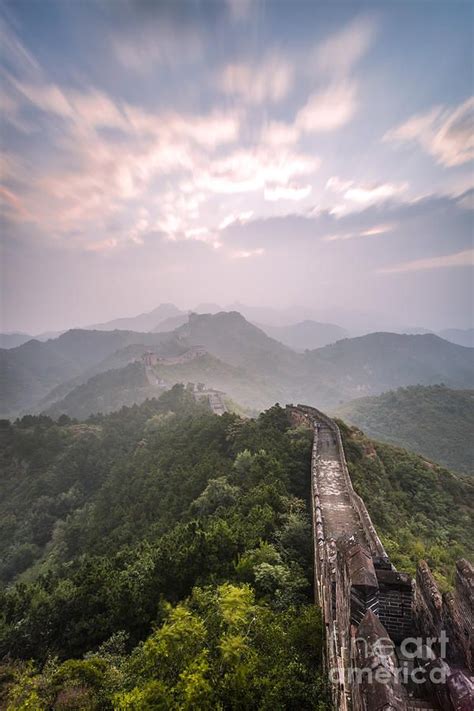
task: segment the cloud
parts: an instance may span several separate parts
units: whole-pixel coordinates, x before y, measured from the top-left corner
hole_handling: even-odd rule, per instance
[[[321,239],[327,242],[346,240],[361,237],[367,237],[376,236],[390,232],[395,229],[396,225],[387,223],[385,224],[378,224],[358,232],[346,233],[337,233],[326,235]]]
[[[467,210],[474,210],[474,190],[471,190],[464,193],[458,200],[457,204]]]
[[[384,135],[383,140],[402,143],[407,142],[416,142],[441,165],[451,167],[464,164],[474,158],[474,98],[470,98],[455,108],[437,107],[425,114],[414,116],[400,126],[389,131]]]
[[[119,63],[125,68],[136,73],[145,74],[156,70],[156,65],[174,68],[178,65],[194,63],[202,59],[204,52],[204,37],[191,27],[180,27],[178,40],[176,27],[161,23],[153,23],[153,30],[142,28],[137,35],[123,34],[112,37],[112,50]]]
[[[276,153],[263,147],[259,147],[254,150],[240,150],[214,161],[199,175],[195,176],[195,181],[198,186],[211,192],[222,194],[233,194],[264,190],[266,186],[277,187],[290,187],[290,183],[294,178],[314,173],[319,166],[319,158],[287,150]]]
[[[253,2],[253,0],[226,0],[229,11],[232,19],[238,22],[248,19],[251,13]]]
[[[354,83],[346,81],[332,85],[323,91],[310,96],[306,104],[298,111],[295,122],[297,128],[306,133],[328,132],[340,128],[349,122],[355,113],[357,107],[356,96],[356,88]]]
[[[256,256],[262,256],[266,251],[262,248],[257,248],[250,250],[241,250],[235,251],[231,253],[231,257],[235,259],[247,259]]]
[[[266,102],[276,103],[282,100],[288,93],[292,84],[293,72],[291,64],[285,59],[274,53],[264,58],[260,64],[238,63],[228,65],[220,75],[218,81],[218,88],[226,94],[238,97],[242,102],[256,105]]]
[[[453,254],[428,258],[414,260],[390,267],[378,269],[378,273],[400,273],[421,271],[444,268],[474,266],[474,249],[468,249]]]
[[[398,184],[383,183],[379,184],[362,186],[354,186],[350,188],[344,193],[344,197],[348,200],[363,205],[368,205],[383,201],[405,192],[407,188],[407,184]]]
[[[163,69],[167,70],[180,69],[185,65],[194,67],[205,58],[206,49],[222,28],[222,24],[229,15],[229,9],[221,2],[198,3],[194,2],[174,2],[170,0],[161,0],[157,2],[146,0],[117,0],[111,8],[105,7],[106,22],[102,24],[101,40],[105,47],[103,54],[111,53],[114,60],[130,72],[141,75],[152,75]]]
[[[287,124],[280,122],[272,121],[264,126],[261,135],[261,142],[267,145],[279,148],[282,146],[288,146],[296,143],[300,136],[300,132],[297,126],[293,124]]]
[[[198,228],[195,224],[204,196],[192,181],[188,181],[188,193],[178,186],[184,175],[201,175],[214,160],[214,153],[219,147],[234,142],[240,132],[239,116],[215,111],[205,115],[194,115],[163,111],[154,113],[126,103],[116,101],[104,93],[90,88],[82,92],[43,82],[33,84],[12,80],[12,85],[23,102],[65,123],[52,136],[47,160],[25,165],[12,153],[4,158],[5,178],[19,184],[22,197],[21,207],[9,200],[8,215],[11,219],[28,221],[53,237],[69,237],[69,245],[82,244],[90,250],[90,233],[95,231],[99,252],[109,249],[117,242],[128,240],[141,244],[144,230],[158,229],[186,239],[186,231]],[[162,188],[158,191],[160,206],[153,206],[152,186],[165,179],[173,180],[173,203],[168,205]],[[143,219],[135,218],[141,204],[151,207],[152,214],[145,228]],[[112,129],[115,133],[104,133],[103,129]]]
[[[40,66],[33,56],[19,40],[14,31],[4,19],[0,17],[0,45],[2,48],[2,60],[8,70],[16,70],[20,68],[25,72],[36,75],[40,70]]]
[[[95,252],[107,252],[114,249],[118,246],[118,242],[115,238],[105,239],[106,240],[97,241],[86,244],[85,249],[86,251]]]
[[[375,36],[376,26],[372,18],[366,17],[358,17],[339,31],[330,36],[316,47],[309,65],[314,67],[319,71],[324,73],[342,75],[348,74],[369,49]]]
[[[359,210],[372,205],[385,202],[391,199],[398,198],[407,191],[408,183],[382,183],[358,184],[353,181],[342,180],[336,176],[332,176],[326,183],[326,188],[336,193],[341,195],[345,202],[334,205],[331,209],[331,213],[335,215],[342,215],[355,210]]]
[[[273,187],[265,187],[264,194],[264,199],[268,201],[276,201],[283,200],[298,201],[304,199],[312,192],[312,185],[300,186],[281,186],[277,185]]]
[[[396,226],[392,224],[379,224],[381,225],[376,225],[360,233],[361,236],[374,236],[386,233],[392,231]]]
[[[232,225],[236,223],[240,224],[244,224],[253,217],[254,211],[251,210],[249,211],[242,212],[236,215],[234,214],[229,214],[219,223],[218,228],[219,230],[223,230]]]
[[[37,109],[47,114],[56,116],[66,121],[96,129],[103,127],[116,128],[124,130],[130,129],[130,125],[121,107],[104,93],[93,89],[88,89],[83,91],[64,89],[54,84],[42,82],[31,84],[10,77],[10,82],[19,95],[28,101]]]
[[[83,91],[73,90],[46,83],[30,84],[20,82],[10,77],[11,83],[19,93],[38,109],[91,130],[103,128],[115,128],[129,134],[134,133],[168,139],[172,136],[180,141],[185,139],[207,147],[212,147],[235,141],[239,133],[240,119],[237,113],[214,111],[206,115],[179,114],[171,111],[152,112],[125,102],[117,102],[104,93],[93,89],[87,89]]]

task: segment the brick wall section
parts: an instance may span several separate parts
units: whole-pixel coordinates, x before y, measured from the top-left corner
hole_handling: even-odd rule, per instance
[[[379,617],[391,637],[396,643],[400,643],[404,638],[412,636],[414,627],[413,610],[414,588],[412,579],[409,575],[390,570],[377,570],[377,576],[379,587]]]

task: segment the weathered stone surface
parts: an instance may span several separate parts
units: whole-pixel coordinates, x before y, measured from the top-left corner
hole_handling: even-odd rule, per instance
[[[389,637],[388,633],[376,615],[369,609],[357,629],[356,658],[357,666],[360,676],[354,686],[354,711],[374,711],[380,709],[390,709],[394,711],[404,711],[407,707],[407,696],[397,677],[397,661],[394,646]]]
[[[453,593],[446,593],[443,597],[425,560],[420,562],[417,571],[415,605],[417,631],[424,636],[440,637],[444,631],[448,639],[447,650],[447,660],[454,665],[465,668],[473,672],[474,650],[474,570],[469,561],[462,559],[456,563],[455,589]]]

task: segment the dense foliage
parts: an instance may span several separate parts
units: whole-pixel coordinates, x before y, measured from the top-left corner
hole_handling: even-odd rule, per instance
[[[394,564],[401,570],[415,574],[417,561],[426,559],[442,589],[449,587],[454,569],[454,562],[461,557],[472,557],[474,536],[474,488],[471,477],[456,475],[413,454],[402,449],[369,440],[361,431],[339,422],[350,472],[354,487],[364,500],[374,523]]]
[[[311,534],[307,506],[311,437],[304,429],[291,429],[285,411],[276,406],[255,420],[243,420],[234,415],[212,416],[179,385],[159,399],[80,423],[29,416],[2,428],[3,469],[0,518],[4,523],[2,576],[6,584],[0,593],[0,656],[9,655],[0,670],[4,706],[9,709],[130,709],[215,708],[246,709],[325,708],[325,693],[320,676],[323,633],[319,613],[311,602]]]
[[[407,448],[456,471],[473,474],[474,470],[474,395],[474,390],[453,390],[441,385],[426,387],[418,385],[391,391],[375,397],[359,398],[339,407],[337,413],[342,419],[359,427],[370,437]]]
[[[0,621],[0,705],[9,711],[141,709],[327,709],[321,662],[323,636],[320,615],[312,600],[312,544],[308,508],[311,431],[290,426],[286,412],[277,405],[253,420],[229,414],[216,418],[180,385],[155,400],[79,422],[62,415],[57,422],[45,416],[27,416],[13,424],[3,420],[0,427],[2,476],[0,482],[1,560]],[[348,462],[355,487],[363,497],[395,565],[413,573],[417,559],[427,558],[442,586],[448,586],[454,559],[469,552],[472,539],[472,489],[471,482],[395,447],[371,442],[359,431],[340,423]]]

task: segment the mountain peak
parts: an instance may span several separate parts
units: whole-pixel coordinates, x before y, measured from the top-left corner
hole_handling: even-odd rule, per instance
[[[145,312],[135,316],[119,318],[103,323],[91,325],[88,329],[109,331],[116,330],[126,330],[142,332],[147,332],[153,330],[158,324],[166,319],[178,316],[184,313],[172,303],[161,303],[151,311]]]

